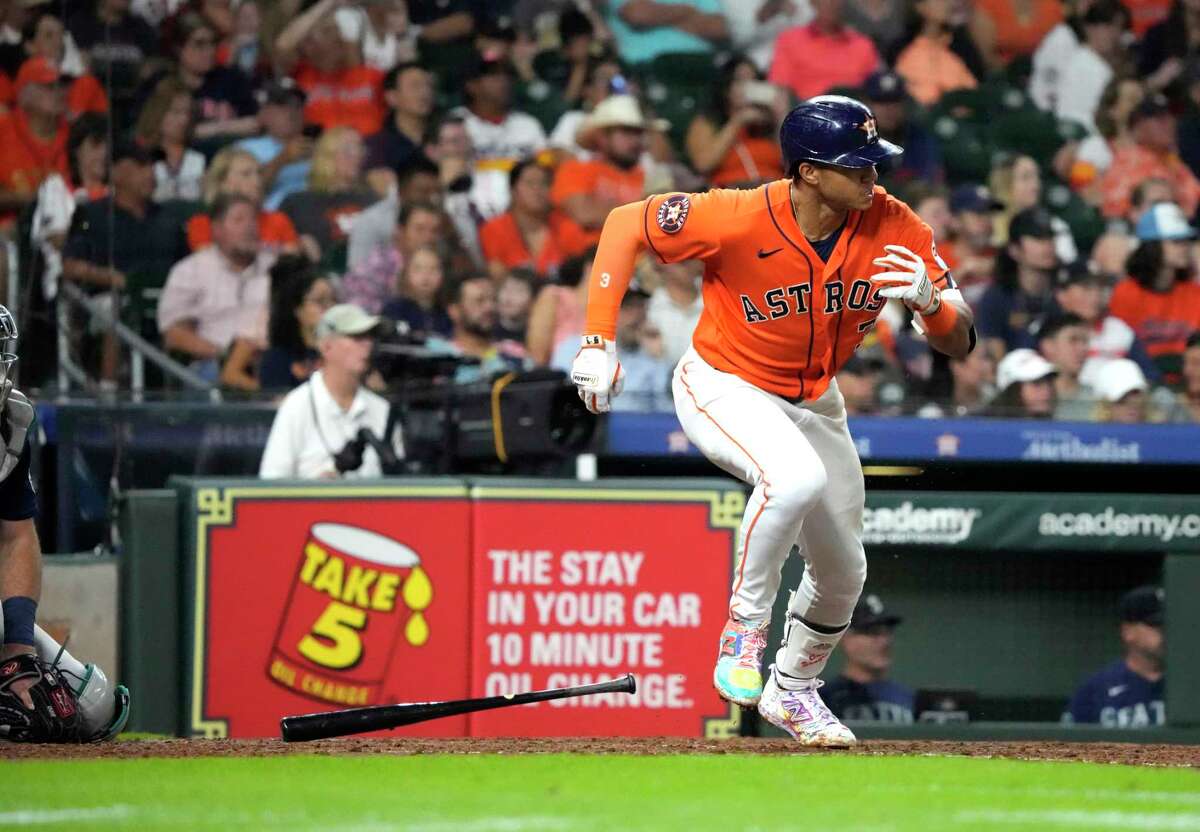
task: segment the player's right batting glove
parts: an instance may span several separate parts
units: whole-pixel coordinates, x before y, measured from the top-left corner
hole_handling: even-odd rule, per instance
[[[571,370],[571,380],[577,387],[581,399],[592,413],[601,413],[610,411],[611,400],[623,390],[625,374],[615,350],[615,343],[597,335],[584,335],[582,345],[573,362]]]

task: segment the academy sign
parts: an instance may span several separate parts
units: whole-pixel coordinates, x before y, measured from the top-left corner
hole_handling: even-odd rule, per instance
[[[906,500],[897,506],[867,508],[864,512],[864,542],[870,544],[920,544],[953,545],[961,543],[970,537],[975,522],[984,514],[979,508],[945,506],[916,506],[910,501]]]

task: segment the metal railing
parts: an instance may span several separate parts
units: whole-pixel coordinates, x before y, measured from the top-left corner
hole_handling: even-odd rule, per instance
[[[70,391],[72,384],[85,388],[89,386],[86,372],[72,359],[69,347],[70,316],[71,308],[76,307],[104,321],[105,326],[131,353],[131,393],[134,401],[141,401],[145,392],[145,373],[147,360],[188,389],[207,393],[210,400],[216,402],[222,400],[219,388],[172,358],[165,352],[145,339],[119,319],[117,311],[107,309],[72,283],[62,279],[59,284],[57,316],[58,360],[58,384],[61,391]]]

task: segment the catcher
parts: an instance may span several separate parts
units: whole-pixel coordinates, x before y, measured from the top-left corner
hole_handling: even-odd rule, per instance
[[[14,388],[11,376],[18,335],[15,320],[7,308],[0,306],[0,517],[0,602],[4,616],[0,637],[0,741],[78,743],[108,740],[121,731],[129,716],[129,694],[123,686],[112,686],[99,667],[81,663],[35,624],[41,585],[41,551],[34,520],[38,508],[30,473],[31,448],[28,441],[35,413],[28,399]]]

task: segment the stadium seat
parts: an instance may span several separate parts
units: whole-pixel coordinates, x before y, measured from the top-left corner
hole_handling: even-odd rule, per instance
[[[1048,178],[1043,185],[1043,201],[1048,209],[1067,223],[1071,231],[1081,256],[1086,256],[1096,241],[1104,232],[1107,223],[1097,209],[1083,200],[1067,185],[1056,178]]]
[[[1064,139],[1059,127],[1059,119],[1051,113],[1029,106],[1014,110],[1002,110],[996,114],[991,133],[993,142],[1001,149],[1030,156],[1036,160],[1042,168],[1048,168],[1055,154],[1064,144]]]
[[[649,62],[640,66],[638,74],[647,82],[656,81],[670,87],[700,87],[711,90],[713,80],[716,76],[716,66],[713,55],[707,54],[683,53],[669,53],[660,55]]]
[[[943,161],[948,182],[951,186],[960,184],[984,182],[988,179],[996,149],[989,141],[986,127],[967,121],[959,121],[949,115],[944,114],[930,122],[933,131],[941,143]]]

